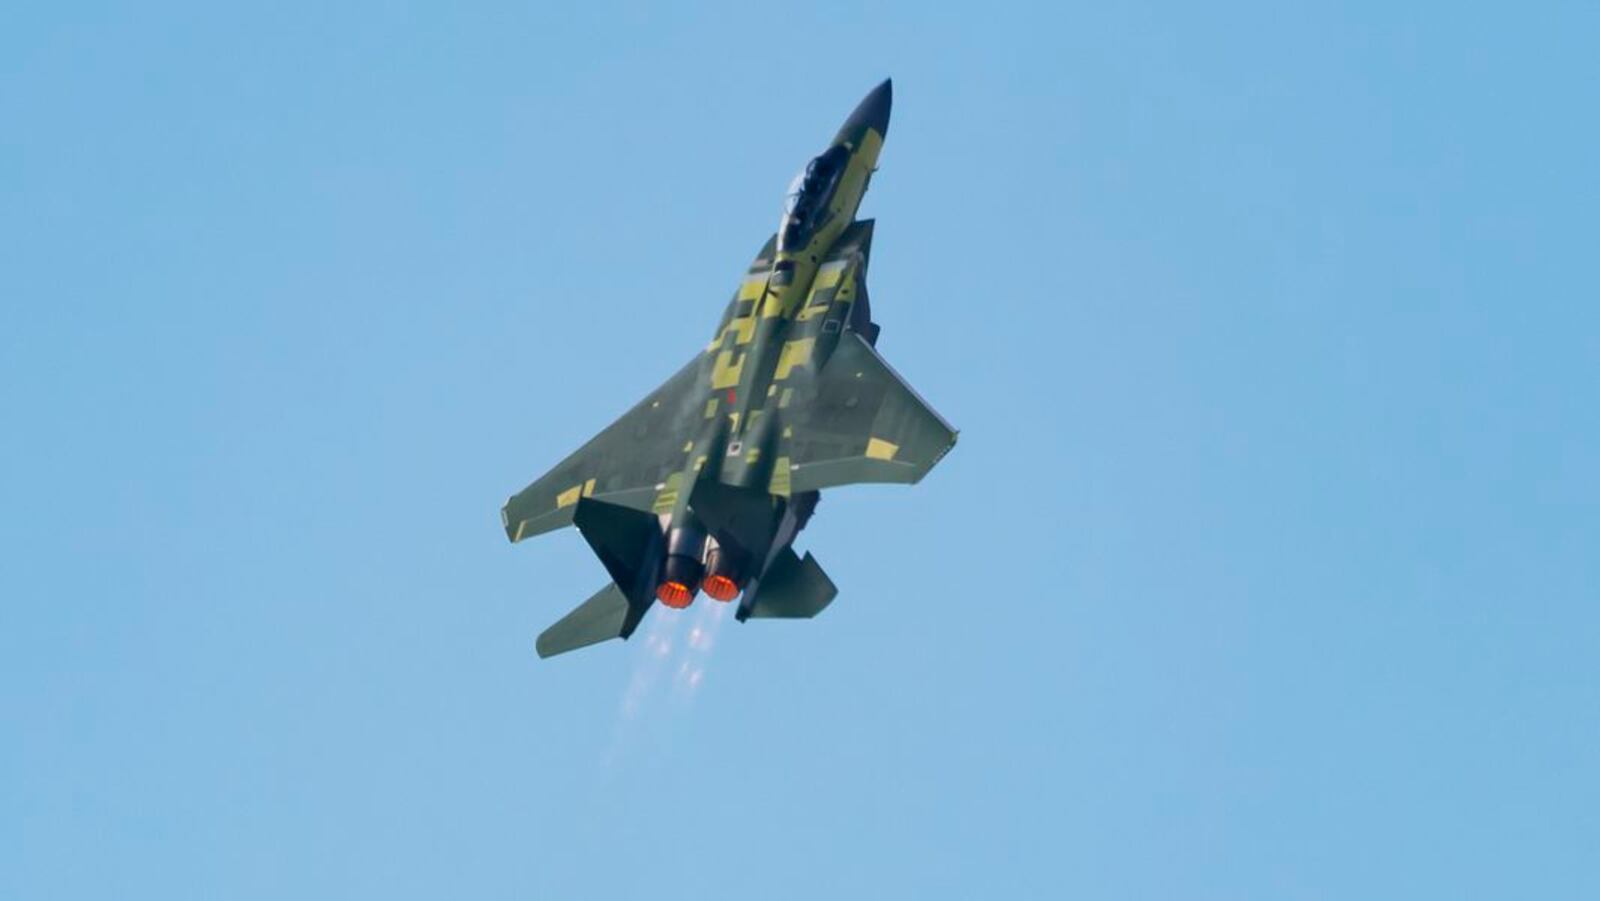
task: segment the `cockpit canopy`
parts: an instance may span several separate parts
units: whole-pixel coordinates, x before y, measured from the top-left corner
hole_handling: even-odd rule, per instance
[[[829,202],[848,161],[849,152],[843,145],[835,145],[809,162],[790,184],[784,206],[784,213],[777,246],[780,251],[797,249],[805,245],[826,216]]]

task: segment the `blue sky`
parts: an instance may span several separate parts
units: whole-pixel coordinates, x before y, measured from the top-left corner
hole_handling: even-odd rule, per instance
[[[648,4],[475,5],[38,5],[5,13],[0,54],[0,896],[15,898],[549,897],[1595,898],[1600,795],[1600,314],[1596,314],[1597,86],[1592,5],[1275,4],[710,5],[670,12]],[[743,267],[775,225],[784,184],[875,82],[892,74],[897,90],[889,139],[863,213],[878,218],[871,283],[883,354],[963,433],[958,447],[922,485],[830,491],[803,539],[842,589],[813,623],[737,625],[708,603],[649,623],[636,640],[539,662],[533,638],[605,578],[576,534],[507,545],[498,505],[669,374],[708,336]]]

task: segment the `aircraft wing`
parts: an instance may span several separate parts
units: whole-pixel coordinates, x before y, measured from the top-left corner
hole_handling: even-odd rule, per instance
[[[797,397],[785,420],[793,431],[784,448],[790,464],[789,493],[867,482],[913,483],[919,481],[953,446],[958,434],[907,385],[858,332],[846,332],[810,387]]]
[[[705,400],[700,387],[703,357],[698,355],[675,375],[543,476],[509,499],[502,510],[502,520],[509,539],[514,542],[571,524],[580,497],[588,497],[637,510],[650,511],[658,492],[656,487],[684,465],[683,445],[694,437],[689,431],[703,424],[703,418],[694,407]]]

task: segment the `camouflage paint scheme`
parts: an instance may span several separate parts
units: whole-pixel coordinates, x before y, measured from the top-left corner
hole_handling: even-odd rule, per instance
[[[874,223],[853,218],[871,179],[887,130],[893,88],[887,79],[863,100],[828,146],[792,184],[779,232],[766,241],[737,287],[709,344],[662,386],[504,505],[501,519],[512,542],[576,524],[614,580],[539,636],[538,653],[544,657],[632,633],[669,580],[689,586],[688,601],[679,593],[673,606],[688,606],[703,576],[710,594],[713,574],[723,574],[722,593],[741,592],[737,618],[809,618],[828,605],[837,590],[809,553],[800,558],[791,547],[825,488],[864,482],[916,483],[952,448],[957,434],[879,357],[865,282]]]

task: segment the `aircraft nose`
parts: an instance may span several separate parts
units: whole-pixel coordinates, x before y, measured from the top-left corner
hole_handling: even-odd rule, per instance
[[[880,136],[886,137],[892,102],[892,79],[885,79],[866,96],[852,113],[840,130],[835,141],[857,144],[866,129],[870,128],[878,132]]]

